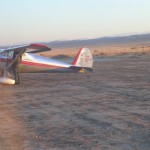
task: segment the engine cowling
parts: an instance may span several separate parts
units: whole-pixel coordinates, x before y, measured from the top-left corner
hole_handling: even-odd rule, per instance
[[[0,78],[0,82],[1,84],[10,85],[14,85],[15,84],[15,80],[12,79],[7,77],[2,77]]]

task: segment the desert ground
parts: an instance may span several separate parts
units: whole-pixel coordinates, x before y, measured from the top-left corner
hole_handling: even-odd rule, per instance
[[[150,148],[150,55],[128,55],[124,56],[110,56],[96,57],[94,61],[94,71],[90,79],[83,74],[48,74],[44,73],[38,74],[21,74],[21,85],[7,86],[0,85],[0,150],[149,150]]]

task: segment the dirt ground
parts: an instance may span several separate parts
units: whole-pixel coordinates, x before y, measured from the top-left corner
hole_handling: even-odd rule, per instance
[[[0,85],[0,150],[149,150],[150,148],[150,57],[146,56],[130,57],[120,57],[122,56],[109,59],[101,58],[94,62],[94,73],[90,79],[86,78],[84,74],[22,74],[21,77],[22,78],[21,85],[7,86]]]

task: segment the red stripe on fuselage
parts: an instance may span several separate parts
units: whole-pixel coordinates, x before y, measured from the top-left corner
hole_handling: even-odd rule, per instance
[[[29,66],[34,66],[41,67],[54,68],[64,68],[62,66],[58,66],[46,64],[38,63],[34,62],[22,61],[21,64]]]
[[[49,65],[51,64],[45,64],[33,62],[25,61],[21,61],[21,64],[29,66],[35,66],[40,67],[53,68],[65,68],[61,66]],[[11,62],[11,59],[8,59],[0,58],[0,62]]]
[[[8,59],[0,58],[0,62],[11,62],[11,59]]]

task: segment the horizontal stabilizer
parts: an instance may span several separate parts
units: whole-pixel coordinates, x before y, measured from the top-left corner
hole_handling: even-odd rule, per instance
[[[92,68],[84,67],[72,66],[68,69],[71,69],[78,72],[83,72],[88,71],[89,72],[93,72],[93,69]]]

